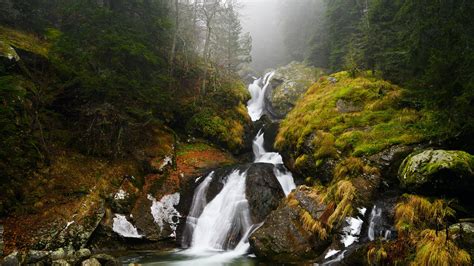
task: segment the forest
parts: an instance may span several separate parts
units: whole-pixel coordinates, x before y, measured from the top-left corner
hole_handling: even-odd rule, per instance
[[[0,0],[0,262],[6,265],[108,265],[170,263],[217,265],[272,265],[276,263],[320,265],[472,265],[474,258],[474,207],[470,193],[474,192],[474,1],[455,0],[113,0]]]

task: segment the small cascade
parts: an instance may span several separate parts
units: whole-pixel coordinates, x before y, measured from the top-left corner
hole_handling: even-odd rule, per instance
[[[387,240],[391,238],[391,230],[384,224],[384,220],[382,214],[383,213],[382,208],[377,206],[378,205],[374,205],[371,212],[369,220],[368,233],[367,232],[368,240],[373,241],[378,238],[382,238],[383,240]]]
[[[248,107],[248,112],[253,122],[254,121],[258,121],[262,116],[264,112],[265,106],[265,94],[266,90],[270,84],[270,82],[276,72],[273,71],[266,74],[263,79],[263,87],[261,87],[262,83],[262,79],[256,79],[249,87],[249,91],[251,95],[251,99],[248,102],[247,109]]]
[[[197,224],[198,219],[205,207],[207,203],[206,197],[209,186],[212,180],[214,175],[214,171],[212,171],[199,185],[195,190],[192,203],[189,214],[188,214],[184,231],[183,235],[182,244],[183,247],[188,247],[189,243],[191,243],[194,230]]]
[[[278,153],[274,152],[267,152],[264,147],[264,134],[261,129],[253,141],[253,151],[255,159],[254,160],[255,163],[269,163],[275,165],[274,169],[274,173],[278,180],[286,196],[294,189],[296,188],[292,174],[284,167],[283,162],[282,156]]]
[[[264,133],[260,130],[257,135],[253,141],[253,145],[252,146],[254,154],[255,159],[254,160],[255,163],[270,163],[275,165],[282,164],[283,164],[283,160],[280,154],[279,153],[271,152],[266,152],[266,151],[263,146],[264,144]]]
[[[246,254],[249,248],[248,236],[262,224],[254,225],[250,215],[249,204],[246,197],[246,184],[247,172],[235,170],[222,179],[224,184],[221,190],[211,201],[207,202],[207,194],[215,173],[212,172],[203,180],[195,190],[191,207],[188,215],[182,240],[182,245],[190,248],[183,253],[199,258],[193,259],[191,263],[212,263],[224,261]],[[264,133],[261,129],[253,140],[254,163],[269,163],[274,165],[274,173],[286,196],[296,187],[291,173],[284,167],[282,157],[279,153],[266,151],[264,147]],[[249,87],[249,91],[252,97],[247,106],[249,114],[253,121],[259,120],[265,111],[265,92],[275,72],[269,72],[263,78],[255,80]]]
[[[252,225],[248,204],[245,193],[246,172],[240,173],[236,170],[227,176],[224,186],[219,194],[210,202],[206,205],[198,219],[194,229],[191,245],[191,252],[221,251],[235,247],[232,242],[240,236],[239,241],[245,235]]]

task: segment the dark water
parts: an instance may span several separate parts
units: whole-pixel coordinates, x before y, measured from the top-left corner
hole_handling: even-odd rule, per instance
[[[123,265],[135,264],[142,265],[190,265],[194,266],[203,265],[244,266],[263,265],[271,265],[259,261],[251,255],[249,256],[236,256],[229,252],[221,252],[202,254],[190,254],[184,250],[177,250],[173,251],[169,251],[151,252],[153,251],[132,253],[119,258]]]

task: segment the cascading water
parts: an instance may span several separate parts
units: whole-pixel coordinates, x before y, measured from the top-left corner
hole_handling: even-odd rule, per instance
[[[232,245],[228,241],[233,238],[229,235],[244,235],[248,230],[252,224],[247,200],[245,194],[245,190],[246,172],[240,173],[234,170],[226,179],[224,186],[221,191],[204,209],[198,220],[194,230],[191,248],[192,251],[220,251],[228,249]]]
[[[265,103],[265,94],[270,82],[276,72],[273,71],[266,74],[263,79],[256,79],[249,87],[249,91],[251,95],[251,99],[248,102],[247,106],[249,115],[253,121],[257,121],[261,118],[264,113]],[[263,89],[261,86],[263,81]]]
[[[186,221],[186,226],[183,238],[184,245],[190,244],[189,249],[184,253],[198,256],[221,251],[227,251],[204,259],[199,259],[199,263],[216,262],[217,256],[221,259],[230,259],[247,253],[249,248],[248,238],[252,231],[260,226],[252,223],[247,199],[245,195],[247,172],[235,170],[223,179],[224,184],[220,192],[208,204],[206,198],[208,189],[213,179],[213,173],[209,174],[196,189],[189,215]],[[286,196],[296,187],[291,173],[284,167],[281,155],[274,152],[267,152],[264,148],[264,134],[261,129],[253,141],[253,150],[255,158],[254,163],[269,163],[274,165],[274,172]],[[248,87],[252,97],[248,104],[248,112],[253,121],[259,120],[263,115],[265,106],[264,99],[266,90],[275,72],[269,72],[262,79],[258,79]]]

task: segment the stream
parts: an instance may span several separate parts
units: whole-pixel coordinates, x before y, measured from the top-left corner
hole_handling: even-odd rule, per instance
[[[200,182],[195,189],[193,197],[182,236],[179,240],[182,248],[170,251],[141,252],[120,258],[123,264],[161,265],[267,265],[267,263],[258,260],[250,251],[249,237],[262,223],[253,223],[246,194],[246,184],[248,165],[239,165],[217,177],[217,170],[196,179],[196,183]],[[346,224],[341,233],[340,248],[336,249],[329,248],[325,253],[322,265],[336,265],[361,245],[376,238],[387,239],[391,237],[390,223],[383,217],[384,205],[382,200],[374,205],[359,209],[359,214],[354,217],[346,217]],[[273,166],[273,172],[286,197],[296,187],[292,174],[284,167],[282,157],[279,153],[266,151],[264,147],[265,139],[263,125],[254,137],[252,147],[254,157],[253,164],[265,163]],[[253,122],[257,122],[266,113],[265,106],[265,93],[275,72],[269,72],[263,78],[257,79],[248,87],[251,97],[247,106],[248,112]],[[214,183],[218,183],[222,186],[216,195],[208,202],[208,194]],[[128,232],[132,234],[137,232]]]
[[[248,202],[245,194],[247,171],[237,167],[223,178],[224,182],[222,189],[211,201],[207,203],[207,192],[216,173],[212,172],[205,176],[197,179],[204,178],[195,190],[191,207],[187,218],[181,245],[188,248],[164,252],[146,252],[134,254],[121,258],[122,264],[163,265],[254,265],[257,261],[254,255],[249,253],[250,246],[248,242],[249,235],[261,225],[252,222]],[[284,167],[281,155],[275,152],[267,152],[264,147],[265,138],[263,130],[260,128],[253,141],[252,147],[254,158],[254,163],[266,163],[275,165],[273,171],[286,196],[296,187],[291,173]],[[252,98],[248,101],[247,109],[252,121],[257,122],[265,113],[265,93],[275,72],[269,72],[262,78],[256,79],[248,88]]]

